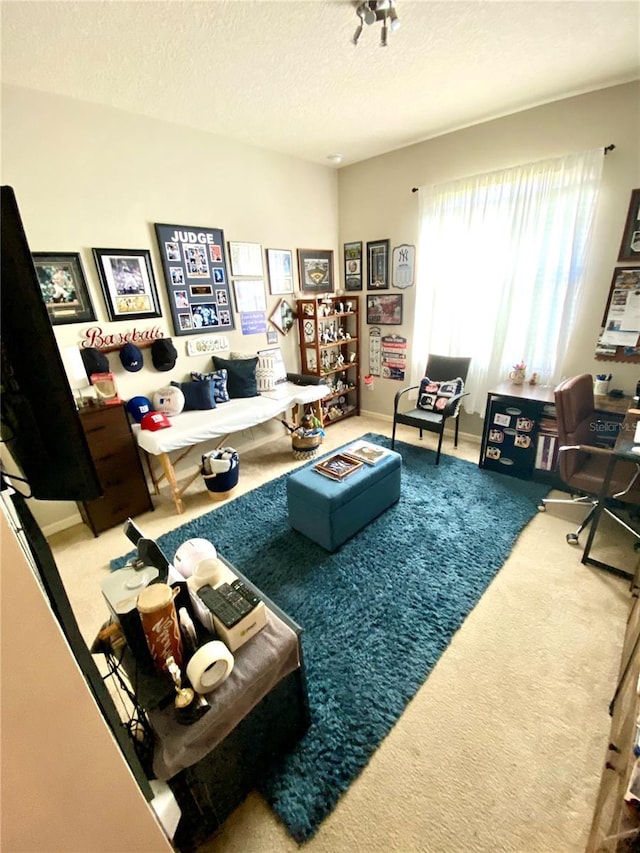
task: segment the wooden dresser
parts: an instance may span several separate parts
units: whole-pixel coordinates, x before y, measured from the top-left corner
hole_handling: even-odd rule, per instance
[[[82,502],[78,504],[82,518],[96,536],[101,532],[153,508],[142,466],[124,406],[117,404],[85,408],[80,410],[80,418],[104,494],[96,500]]]

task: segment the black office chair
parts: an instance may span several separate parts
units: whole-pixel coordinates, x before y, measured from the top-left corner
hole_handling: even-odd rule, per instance
[[[572,497],[568,499],[544,498],[538,508],[543,512],[548,504],[583,504],[589,507],[588,513],[575,531],[566,535],[568,544],[577,544],[580,533],[591,523],[598,505],[598,496],[602,488],[611,456],[611,449],[596,446],[598,416],[595,411],[592,377],[586,373],[563,381],[555,388],[556,419],[559,447],[558,472]],[[618,461],[614,467],[603,511],[640,540],[640,536],[616,511],[615,502],[640,504],[640,491],[636,482],[640,473],[640,466],[632,462]]]
[[[395,394],[391,448],[394,449],[396,428],[397,424],[403,424],[419,429],[421,440],[425,431],[437,433],[439,437],[435,464],[439,465],[443,435],[447,420],[451,419],[455,420],[454,437],[454,447],[457,447],[459,422],[460,400],[469,393],[464,391],[464,385],[466,381],[471,359],[464,357],[450,357],[429,354],[424,377],[420,385],[409,386],[400,390]],[[398,407],[403,396],[409,391],[419,389],[416,407],[406,411],[399,411]],[[435,384],[429,385],[426,379]]]

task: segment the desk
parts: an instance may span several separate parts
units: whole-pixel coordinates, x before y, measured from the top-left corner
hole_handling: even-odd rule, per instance
[[[521,478],[546,483],[554,488],[567,489],[556,472],[558,443],[555,422],[555,393],[553,387],[524,384],[519,386],[507,381],[488,392],[480,454],[479,467]],[[606,396],[595,396],[594,401],[602,428],[599,432],[602,444],[611,446],[631,401],[630,397],[614,398]]]
[[[634,437],[636,424],[640,419],[640,415],[627,411],[622,425],[617,436],[598,498],[598,504],[589,531],[589,535],[583,552],[582,563],[592,565],[623,577],[633,579],[634,574],[604,562],[598,560],[590,556],[591,549],[602,514],[606,511],[605,504],[605,498],[608,493],[615,467],[621,461],[629,461],[637,465],[640,464],[640,456],[631,450],[634,445]],[[616,516],[621,524],[633,534],[637,535],[635,531],[621,519]]]

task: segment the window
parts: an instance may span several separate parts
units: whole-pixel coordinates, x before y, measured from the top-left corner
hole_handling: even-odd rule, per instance
[[[563,359],[576,317],[576,309],[582,288],[600,182],[604,150],[598,149],[463,179],[447,184],[420,188],[420,237],[413,352],[413,384],[420,380],[428,353],[472,357],[465,410],[483,414],[487,391],[505,379],[514,364],[525,361],[528,375],[534,372],[551,384],[560,377]]]

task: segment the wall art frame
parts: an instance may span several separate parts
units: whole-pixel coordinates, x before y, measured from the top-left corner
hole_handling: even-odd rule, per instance
[[[618,262],[627,262],[640,263],[640,188],[632,190],[628,211],[618,258]]]
[[[32,256],[43,299],[52,325],[57,325],[96,321],[96,316],[89,292],[81,260],[80,253],[64,252],[34,252]]]
[[[160,317],[161,313],[151,259],[150,251],[146,249],[117,249],[93,248],[92,251],[105,301],[109,321],[124,321]]]
[[[297,249],[300,288],[302,292],[325,293],[334,292],[333,255],[333,250]]]
[[[295,322],[295,313],[289,302],[285,299],[280,299],[269,318],[270,323],[277,328],[280,333],[284,335],[288,334]]]
[[[384,290],[389,289],[390,285],[389,276],[389,263],[390,239],[385,239],[367,242],[367,290]]]
[[[367,324],[384,325],[401,325],[403,312],[403,294],[382,294],[378,295],[367,295],[366,318]]]
[[[224,231],[219,228],[177,225],[164,223],[154,223],[163,269],[175,334],[179,336],[183,335],[202,334],[203,330],[221,332],[234,330],[235,324],[225,252]]]
[[[414,285],[415,265],[415,246],[408,244],[402,244],[393,248],[392,255],[392,286],[401,289],[409,288]]]
[[[257,278],[263,276],[263,270],[262,247],[260,243],[236,241],[229,241],[228,246],[231,271],[232,276],[244,276]]]
[[[363,288],[363,278],[362,259],[363,245],[362,241],[349,242],[344,244],[344,271],[345,289],[348,291],[361,291]]]
[[[234,279],[233,283],[234,287],[236,304],[236,309],[238,313],[256,312],[266,312],[267,308],[264,281],[261,277],[257,279]]]
[[[292,294],[294,291],[294,281],[292,251],[271,248],[267,248],[266,252],[269,287],[270,295],[279,295]]]

